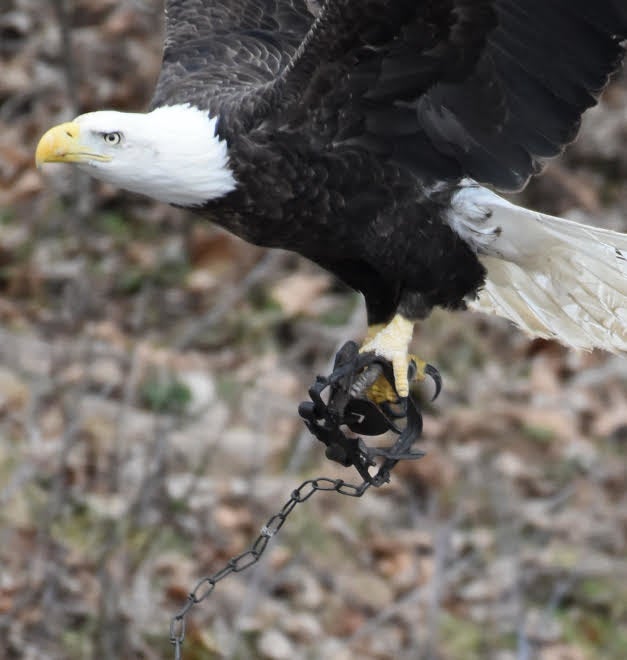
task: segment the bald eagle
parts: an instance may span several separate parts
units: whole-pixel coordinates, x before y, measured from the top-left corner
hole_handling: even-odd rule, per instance
[[[575,138],[582,113],[596,102],[610,75],[621,66],[627,34],[626,0],[224,0],[167,0],[163,64],[150,111],[144,114],[103,111],[84,114],[45,133],[37,147],[36,162],[71,162],[98,179],[200,213],[252,243],[295,251],[323,267],[364,295],[370,328],[362,349],[392,362],[397,396],[408,396],[408,347],[415,323],[437,306],[456,310],[468,306],[507,317],[531,335],[554,338],[572,347],[627,352],[627,235],[556,218],[515,206],[494,192],[520,190],[543,163]]]

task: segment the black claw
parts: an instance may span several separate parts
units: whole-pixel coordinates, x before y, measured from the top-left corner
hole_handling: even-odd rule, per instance
[[[408,378],[408,382],[410,383],[415,379],[417,372],[417,366],[415,360],[411,359],[409,363],[407,374]]]
[[[364,394],[383,372],[383,367],[378,363],[374,362],[363,371],[356,378],[353,384],[352,384],[350,392],[352,396],[356,397]]]
[[[436,389],[435,393],[431,400],[435,401],[439,395],[441,391],[442,387],[442,379],[440,374],[437,368],[430,364],[426,364],[425,369],[425,374],[431,377],[435,385]]]

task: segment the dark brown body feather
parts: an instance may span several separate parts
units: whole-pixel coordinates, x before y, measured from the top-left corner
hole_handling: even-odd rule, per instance
[[[397,309],[412,317],[424,316],[434,305],[457,307],[483,284],[484,270],[470,247],[455,234],[444,218],[451,198],[464,176],[507,190],[519,189],[540,166],[540,159],[555,155],[575,137],[582,112],[591,105],[624,54],[619,40],[627,35],[627,4],[622,0],[438,0],[351,0],[320,2],[313,0],[169,0],[164,63],[153,106],[189,102],[219,117],[218,132],[228,142],[230,161],[239,185],[233,193],[206,205],[212,219],[253,243],[293,250],[319,263],[365,295],[371,323],[387,320]]]

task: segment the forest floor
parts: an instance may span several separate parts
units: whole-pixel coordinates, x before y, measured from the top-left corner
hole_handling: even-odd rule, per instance
[[[303,479],[322,476],[359,483],[358,474],[325,460],[323,447],[307,433],[296,411],[317,374],[326,374],[344,340],[364,337],[363,301],[314,266],[292,255],[253,248],[197,218],[74,175],[67,166],[34,169],[33,150],[43,130],[80,112],[103,108],[140,110],[147,105],[161,62],[161,4],[132,0],[77,0],[73,3],[8,0],[0,17],[0,659],[172,658],[168,625],[196,583],[245,550]],[[414,348],[440,369],[445,387],[437,402],[425,407],[424,459],[397,465],[390,483],[357,499],[324,492],[297,506],[256,567],[226,578],[188,614],[183,658],[496,660],[623,660],[627,655],[627,361],[604,353],[577,354],[549,341],[530,341],[504,321],[466,313],[439,313],[419,327]],[[627,80],[623,76],[608,89],[600,106],[586,115],[581,139],[518,199],[540,210],[627,232]],[[71,6],[69,47],[56,7]]]

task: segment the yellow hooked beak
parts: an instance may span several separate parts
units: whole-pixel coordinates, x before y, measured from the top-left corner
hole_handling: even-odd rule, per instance
[[[80,142],[81,132],[79,124],[75,122],[67,122],[49,129],[41,138],[37,146],[35,157],[37,168],[47,162],[79,163],[93,160],[102,161],[110,161],[111,157],[94,152]]]

